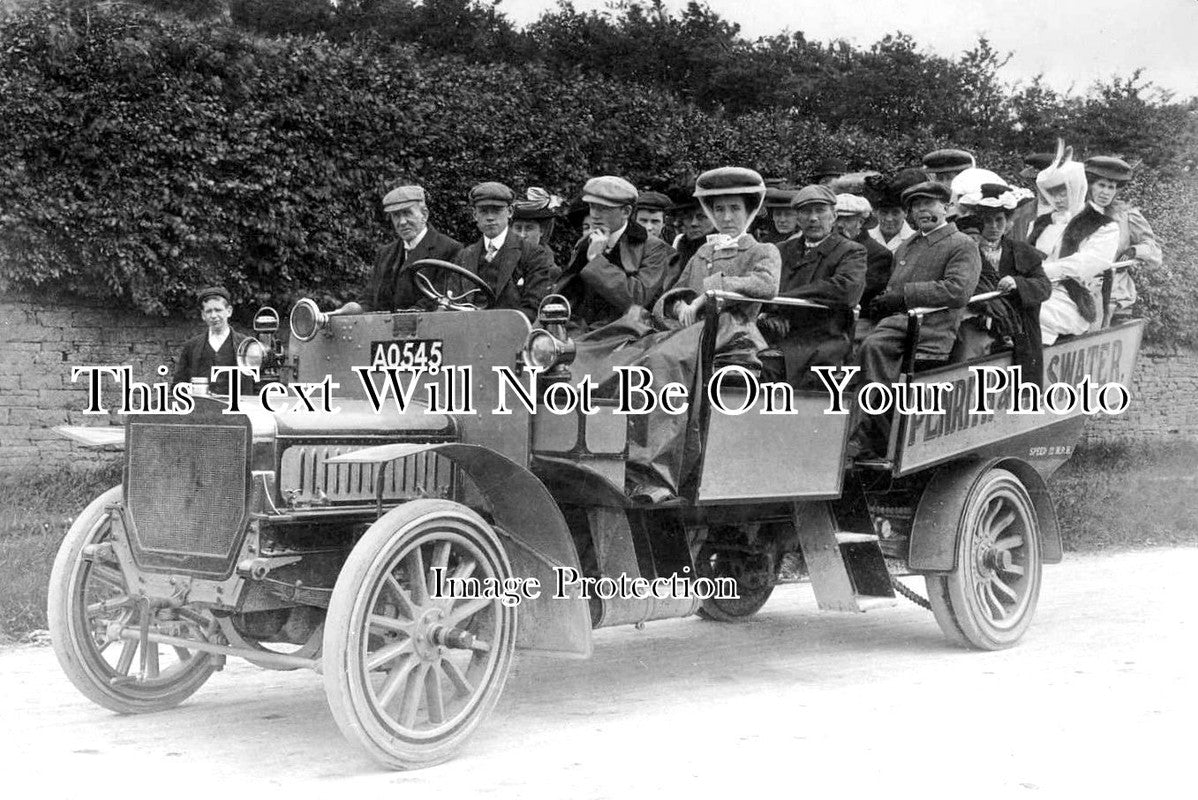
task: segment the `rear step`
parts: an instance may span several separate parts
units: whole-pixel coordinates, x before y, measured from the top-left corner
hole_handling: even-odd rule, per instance
[[[837,531],[829,506],[822,502],[793,504],[794,522],[819,609],[859,612],[898,603],[877,535]]]

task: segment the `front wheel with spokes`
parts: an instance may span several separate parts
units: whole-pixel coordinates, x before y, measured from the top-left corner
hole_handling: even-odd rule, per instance
[[[510,562],[495,531],[473,511],[457,503],[441,500],[415,500],[391,510],[370,527],[352,551],[335,584],[325,624],[322,667],[329,706],[342,733],[384,764],[405,770],[440,763],[455,755],[498,701],[512,664],[516,633],[516,610],[485,592],[466,591],[465,587],[501,586],[512,577]]]
[[[51,573],[48,606],[49,627],[54,651],[66,675],[83,694],[96,703],[120,713],[142,713],[158,711],[175,706],[197,691],[220,665],[221,658],[208,653],[147,641],[143,647],[139,632],[168,633],[177,637],[207,640],[215,624],[207,613],[185,607],[155,609],[130,592],[112,544],[113,531],[109,508],[122,503],[122,489],[118,485],[96,498],[75,520],[60,547]]]
[[[1023,483],[1012,472],[997,468],[985,473],[972,488],[966,497],[958,533],[957,566],[951,574],[926,576],[931,607],[941,629],[951,641],[972,648],[990,650],[1008,648],[1017,643],[1030,625],[1037,603],[1041,582],[1042,565],[1038,519],[1034,505]]]

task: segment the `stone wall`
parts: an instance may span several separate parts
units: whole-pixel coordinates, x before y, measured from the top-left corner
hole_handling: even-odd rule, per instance
[[[109,424],[109,417],[82,414],[87,399],[85,382],[71,383],[71,366],[130,364],[135,379],[149,383],[161,380],[154,371],[160,364],[170,365],[185,339],[203,330],[200,320],[152,317],[83,300],[55,304],[32,296],[0,299],[0,471],[55,468],[70,464],[93,465],[120,457],[116,454],[94,451],[59,437],[52,429],[55,425]],[[1181,437],[1198,439],[1198,352],[1167,353],[1142,351],[1135,374],[1131,408],[1119,417],[1095,417],[1086,426],[1085,441],[1137,441]]]
[[[71,383],[72,366],[107,365],[130,365],[134,379],[148,383],[160,380],[155,371],[159,365],[171,365],[185,340],[203,330],[202,320],[153,317],[86,300],[74,300],[69,303],[51,302],[28,296],[0,298],[0,470],[56,468],[68,464],[94,465],[120,456],[92,450],[63,439],[51,429],[57,425],[109,425],[109,417],[82,414],[87,402],[86,379]],[[105,405],[112,384],[105,379]]]
[[[1175,353],[1158,352],[1146,347],[1139,355],[1133,379],[1131,404],[1126,412],[1117,416],[1097,415],[1086,424],[1084,438],[1087,443],[1102,441],[1126,441],[1143,442],[1155,439],[1198,438],[1198,352],[1186,351]]]

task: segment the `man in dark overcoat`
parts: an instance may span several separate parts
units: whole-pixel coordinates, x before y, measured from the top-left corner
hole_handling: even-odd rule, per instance
[[[469,194],[469,202],[482,238],[463,248],[452,261],[482,278],[495,291],[496,299],[491,308],[520,310],[531,320],[535,320],[542,297],[550,292],[558,273],[551,250],[546,245],[532,243],[514,235],[509,228],[513,210],[514,194],[506,185],[495,182],[484,182],[473,187]],[[469,285],[462,281],[458,285],[460,289],[468,289]]]
[[[778,244],[782,262],[779,296],[806,300],[830,306],[830,311],[773,306],[758,324],[783,355],[786,382],[799,389],[817,389],[823,384],[809,371],[812,365],[841,365],[847,359],[852,343],[852,307],[859,302],[865,282],[866,252],[863,246],[848,239],[836,231],[836,195],[825,185],[810,185],[798,191],[791,203],[797,213],[801,236]]]
[[[952,350],[965,307],[977,284],[981,269],[981,258],[977,244],[945,219],[952,192],[946,185],[929,181],[912,186],[903,192],[902,199],[919,232],[903,243],[895,253],[893,270],[885,291],[873,300],[870,313],[879,321],[862,343],[855,359],[861,370],[861,380],[893,384],[900,376],[909,309],[919,307],[945,307],[949,310],[925,316],[916,345],[916,355],[923,358],[946,358]],[[878,454],[885,452],[890,420],[888,414],[867,418],[855,439],[859,453]]]
[[[376,256],[364,310],[389,311],[416,306],[423,298],[412,279],[410,265],[419,260],[429,258],[451,261],[461,248],[461,243],[428,225],[429,213],[426,194],[422,186],[399,186],[386,194],[383,200],[383,207],[397,235],[396,239],[380,248]]]
[[[620,318],[633,304],[650,308],[662,292],[674,251],[667,243],[651,235],[631,218],[638,196],[636,188],[627,180],[614,176],[602,176],[588,180],[584,186],[582,200],[588,204],[590,215],[600,228],[576,243],[568,265],[557,283],[555,291],[566,296],[573,310],[573,327],[589,331]]]

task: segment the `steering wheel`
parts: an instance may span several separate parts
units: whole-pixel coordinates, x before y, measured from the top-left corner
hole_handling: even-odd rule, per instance
[[[418,290],[426,297],[434,302],[439,310],[479,310],[490,308],[496,301],[496,295],[493,289],[480,277],[466,268],[453,263],[437,259],[422,259],[411,264],[411,274]],[[437,288],[425,273],[427,271],[447,272],[464,279],[475,287],[456,295],[447,288],[443,290]],[[480,291],[483,296],[482,304],[478,304],[468,298]]]

